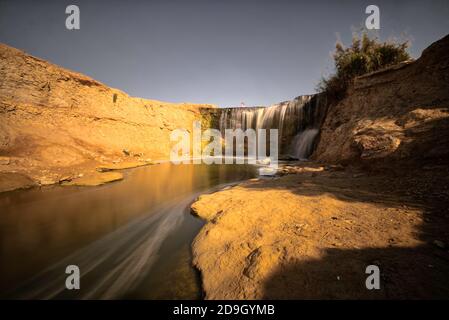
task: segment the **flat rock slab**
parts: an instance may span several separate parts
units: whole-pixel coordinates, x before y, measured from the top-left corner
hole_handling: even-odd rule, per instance
[[[448,264],[449,253],[445,248],[448,221],[440,217],[446,208],[446,200],[439,207],[431,198],[424,207],[418,196],[406,194],[411,190],[425,190],[427,194],[440,194],[439,190],[429,190],[429,181],[434,182],[433,186],[445,186],[448,182],[444,173],[420,176],[416,173],[397,179],[385,176],[359,176],[355,180],[353,172],[322,170],[311,175],[307,171],[287,175],[278,179],[248,181],[231,188],[211,194],[203,195],[191,206],[193,213],[207,221],[192,244],[194,265],[201,272],[202,286],[206,299],[383,299],[447,297],[449,293]],[[378,266],[386,278],[382,279],[380,290],[369,290],[365,287],[366,267],[373,264]],[[435,182],[435,176],[441,177],[441,181]]]
[[[7,172],[1,172],[0,175],[0,192],[12,191],[12,190],[29,188],[36,185],[36,183],[31,179],[25,175],[17,173]]]
[[[126,162],[114,163],[100,166],[96,168],[97,171],[102,172],[106,172],[115,170],[119,170],[133,168],[147,165],[152,164],[151,162],[133,161],[131,162]]]
[[[63,182],[62,185],[69,186],[97,186],[102,185],[109,182],[118,181],[123,179],[123,174],[119,172],[102,172],[104,173],[94,172],[96,173],[91,173],[84,176],[71,181]]]

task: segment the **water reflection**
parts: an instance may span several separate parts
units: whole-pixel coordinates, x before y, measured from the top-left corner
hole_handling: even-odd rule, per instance
[[[71,187],[52,187],[7,193],[0,196],[1,217],[0,215],[0,291],[2,297],[12,298],[196,298],[199,293],[194,270],[189,266],[191,241],[203,223],[189,214],[189,205],[200,193],[220,185],[254,176],[255,168],[244,165],[183,165],[177,166],[167,163],[128,171],[124,181],[93,188]],[[69,264],[77,264],[81,270],[81,289],[77,291],[65,290],[65,267]]]

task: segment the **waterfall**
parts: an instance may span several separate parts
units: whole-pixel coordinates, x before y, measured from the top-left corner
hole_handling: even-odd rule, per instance
[[[300,160],[304,160],[308,158],[313,152],[315,139],[319,132],[315,127],[314,129],[307,129],[299,133],[294,137],[292,145],[292,151],[291,155],[295,158]]]
[[[322,98],[322,94],[299,96],[292,100],[283,102],[267,107],[246,107],[226,108],[222,109],[219,121],[220,131],[224,134],[224,129],[278,129],[280,150],[282,156],[287,157],[292,157],[298,159],[307,159],[312,153],[315,146],[315,139],[318,135],[323,120],[327,110],[327,102]]]

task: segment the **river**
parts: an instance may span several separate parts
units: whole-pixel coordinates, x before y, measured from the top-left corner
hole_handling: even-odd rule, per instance
[[[0,298],[39,299],[201,299],[199,275],[191,264],[191,243],[204,222],[190,214],[190,205],[200,194],[214,191],[241,180],[255,177],[257,170],[253,165],[174,165],[169,162],[125,171],[125,180],[96,187],[82,187],[52,186],[11,192],[0,194]],[[68,265],[78,265],[81,277],[79,290],[67,290],[65,286],[66,277],[65,270]]]

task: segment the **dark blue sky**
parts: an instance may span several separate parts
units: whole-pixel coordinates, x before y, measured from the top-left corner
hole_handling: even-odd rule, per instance
[[[75,0],[39,1],[0,0],[0,41],[62,66],[88,75],[110,86],[118,88],[134,96],[176,102],[214,103],[223,106],[234,106],[243,101],[248,105],[267,105],[303,94],[312,93],[322,75],[332,71],[331,55],[338,35],[348,44],[352,30],[364,24],[366,5],[377,4],[381,12],[381,28],[379,35],[383,39],[393,36],[399,37],[405,33],[412,41],[411,54],[417,58],[423,49],[449,32],[449,1],[349,1],[284,1],[280,0],[264,1],[227,0],[215,1],[175,0],[151,1],[79,1]],[[65,28],[65,6],[77,3],[81,12],[81,30],[71,32]]]

